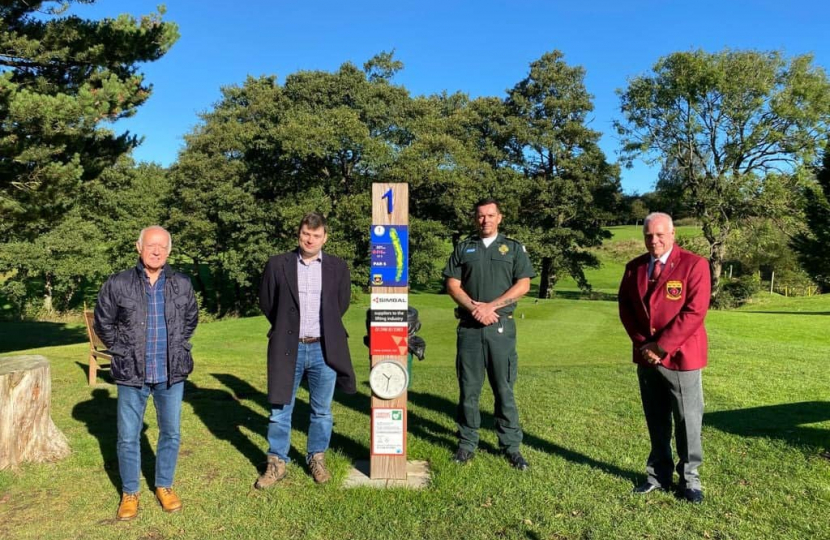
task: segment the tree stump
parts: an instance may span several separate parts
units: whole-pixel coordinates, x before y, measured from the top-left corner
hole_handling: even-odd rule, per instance
[[[50,462],[59,460],[67,456],[70,452],[68,441],[61,431],[56,427],[51,418],[51,385],[50,364],[45,357],[38,355],[0,357],[0,470],[13,467],[23,462]]]

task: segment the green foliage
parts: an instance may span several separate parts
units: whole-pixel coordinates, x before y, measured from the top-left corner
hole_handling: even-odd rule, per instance
[[[66,14],[74,0],[60,2],[6,2],[0,8],[0,188],[0,272],[15,274],[6,285],[19,310],[34,297],[42,296],[45,312],[72,306],[84,284],[109,272],[111,259],[102,252],[113,226],[104,222],[99,230],[87,216],[99,215],[94,200],[86,199],[92,182],[139,142],[133,135],[116,135],[103,124],[132,115],[150,96],[150,88],[137,68],[140,63],[154,61],[164,55],[178,38],[177,26],[161,20],[163,10],[137,20],[127,15],[95,22]]]
[[[100,230],[76,211],[65,217],[58,225],[48,232],[39,236],[33,242],[21,241],[4,243],[0,252],[0,267],[12,270],[12,274],[3,284],[3,292],[12,303],[17,314],[29,314],[41,312],[51,314],[54,310],[61,311],[74,307],[83,299],[80,295],[87,284],[100,283],[111,270],[105,255],[105,242]],[[40,301],[30,302],[39,296],[38,292],[42,293]]]
[[[721,293],[715,297],[712,303],[712,307],[716,309],[731,309],[739,307],[745,304],[756,294],[761,290],[760,276],[756,273],[741,276],[737,278],[724,278]]]
[[[518,222],[533,259],[540,262],[541,272],[539,298],[547,298],[560,273],[566,273],[574,277],[582,289],[591,288],[584,275],[584,268],[598,266],[599,262],[586,248],[599,246],[608,235],[603,225],[613,217],[620,200],[619,172],[616,166],[608,164],[597,144],[601,134],[587,128],[587,114],[593,110],[592,97],[584,86],[584,68],[567,66],[561,52],[555,51],[544,55],[530,65],[530,73],[509,92],[507,101],[510,155],[514,168],[523,171],[524,180],[515,184],[521,200]]]
[[[793,238],[792,247],[797,251],[800,262],[804,269],[821,288],[825,292],[830,291],[830,147],[826,147],[824,151],[822,165],[815,170],[816,185],[804,189],[804,211],[806,230],[800,232]]]
[[[166,53],[178,37],[177,26],[161,21],[162,11],[137,21],[128,15],[100,21],[83,20],[75,16],[60,16],[63,10],[46,7],[59,2],[15,2],[0,8],[0,24],[4,30],[0,35],[0,153],[0,241],[8,241],[13,237],[30,239],[51,227],[55,218],[70,208],[80,184],[95,177],[138,143],[129,133],[118,137],[100,124],[132,115],[151,93],[137,69],[138,63],[156,60]],[[68,8],[72,1],[58,3],[63,8]]]
[[[471,231],[470,215],[474,202],[488,195],[504,200],[505,230],[531,245],[536,260],[548,260],[550,267],[580,276],[582,267],[598,264],[586,248],[602,243],[602,222],[613,211],[620,189],[616,167],[607,164],[596,143],[600,135],[583,125],[592,105],[583,84],[584,69],[567,67],[556,52],[531,65],[531,75],[504,99],[485,97],[472,100],[460,93],[415,98],[391,80],[403,65],[389,53],[382,53],[365,63],[363,72],[348,62],[334,72],[303,71],[289,75],[281,86],[274,77],[248,78],[243,85],[224,88],[223,98],[186,139],[187,145],[171,174],[170,224],[183,252],[197,264],[209,268],[213,285],[196,280],[210,310],[217,313],[246,312],[254,303],[258,277],[268,255],[296,246],[296,225],[305,211],[316,210],[328,215],[331,230],[326,250],[347,260],[354,284],[368,284],[368,234],[371,212],[370,189],[373,182],[408,182],[410,187],[410,282],[415,287],[436,286],[442,278],[436,261],[446,258],[448,245]]]
[[[699,51],[673,53],[658,60],[650,74],[633,78],[626,89],[620,92],[624,121],[616,123],[624,145],[624,159],[629,162],[636,157],[662,164],[667,174],[663,187],[672,189],[672,199],[684,202],[701,222],[709,246],[712,265],[713,295],[717,293],[721,269],[731,231],[744,220],[753,216],[776,218],[792,214],[792,198],[775,196],[794,192],[793,186],[783,187],[793,177],[771,174],[781,170],[795,171],[800,164],[811,162],[828,128],[827,118],[830,113],[830,84],[824,70],[814,65],[810,54],[787,59],[779,52],[740,51],[726,50],[718,53]]]
[[[675,237],[676,244],[685,249],[704,257],[708,257],[709,251],[709,245],[705,238],[699,234],[689,236],[682,233],[676,229],[676,239]]]
[[[13,315],[27,317],[37,315],[52,316],[54,311],[60,312],[76,308],[84,302],[92,303],[99,287],[108,274],[135,265],[137,257],[134,245],[140,230],[150,225],[164,223],[167,212],[165,201],[170,188],[164,169],[152,164],[135,165],[130,159],[122,159],[117,166],[107,170],[98,178],[85,183],[79,191],[73,207],[53,228],[30,241],[14,241],[0,244],[0,267],[11,274],[2,285],[5,296],[13,303]]]
[[[422,288],[429,286],[434,290],[440,290],[440,284],[443,280],[442,273],[443,265],[451,253],[451,246],[446,240],[446,227],[438,221],[415,219],[410,222],[410,241],[409,277],[411,285]]]
[[[196,280],[209,308],[216,313],[245,312],[254,305],[260,274],[269,255],[296,247],[296,228],[303,214],[314,209],[328,216],[330,231],[326,250],[349,261],[354,283],[368,283],[368,233],[370,226],[370,185],[389,167],[397,150],[409,137],[405,127],[411,103],[406,90],[389,82],[396,64],[389,55],[383,54],[367,63],[366,73],[347,63],[334,73],[302,71],[288,76],[284,85],[279,85],[274,77],[248,78],[244,84],[223,89],[223,98],[214,109],[203,116],[203,124],[186,138],[187,146],[170,176],[175,187],[170,200],[170,225],[182,251],[197,264],[210,268],[212,289],[202,280]]]
[[[87,214],[87,219],[94,224],[104,237],[105,259],[113,270],[120,270],[134,265],[138,259],[134,246],[141,230],[151,225],[166,224],[169,215],[168,198],[172,188],[167,171],[158,165],[150,163],[135,164],[131,159],[125,158],[107,170],[97,179],[86,184],[80,194],[79,203]],[[170,260],[175,263],[180,259],[175,241]]]

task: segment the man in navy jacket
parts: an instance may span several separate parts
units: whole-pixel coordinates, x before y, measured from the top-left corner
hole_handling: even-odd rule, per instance
[[[172,247],[171,235],[162,227],[152,226],[141,231],[136,245],[140,258],[135,267],[111,276],[101,288],[95,310],[95,330],[112,355],[111,372],[118,389],[117,412],[117,451],[122,482],[122,498],[117,513],[117,520],[129,520],[136,517],[138,510],[139,472],[141,467],[140,438],[148,398],[152,394],[159,422],[159,436],[156,454],[155,494],[166,512],[178,512],[183,504],[172,488],[180,441],[180,419],[184,381],[193,369],[190,340],[198,323],[198,307],[190,280],[187,276],[173,271],[166,262]]]

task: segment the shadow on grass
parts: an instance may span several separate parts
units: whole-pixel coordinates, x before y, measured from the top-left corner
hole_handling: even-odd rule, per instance
[[[25,350],[44,347],[67,345],[86,342],[88,338],[84,327],[70,327],[63,323],[41,322],[7,322],[3,321],[0,325],[0,353]]]
[[[73,418],[84,423],[89,433],[98,440],[104,468],[113,486],[120,492],[121,486],[117,453],[117,398],[110,397],[108,389],[93,389],[91,399],[76,404],[72,411]],[[149,485],[154,488],[155,476],[155,455],[151,447],[146,433],[148,426],[145,422],[142,428],[140,439],[140,448],[143,474]]]
[[[96,375],[97,379],[98,379],[102,382],[110,384],[116,384],[114,380],[111,375],[109,364],[104,365],[103,367],[99,366]],[[89,364],[77,361],[76,360],[76,364],[84,374],[84,382],[88,382]]]
[[[579,452],[569,449],[537,436],[525,430],[522,444],[536,450],[561,457],[575,464],[585,465],[628,480],[634,485],[644,477],[641,473],[621,468],[615,465],[597,460]],[[445,398],[430,393],[408,392],[408,398],[414,404],[454,418],[456,411],[456,404]],[[491,413],[482,411],[482,428],[491,429],[495,424],[494,418]],[[454,433],[442,426],[443,430],[447,435],[440,440],[445,440],[452,436],[451,443],[448,448],[454,452],[457,440]],[[483,448],[490,452],[497,452],[497,450],[489,445]],[[440,441],[429,435],[436,442],[440,444]],[[409,426],[415,422],[408,422]]]
[[[634,485],[642,480],[642,474],[599,461],[588,456],[556,444],[524,431],[523,444],[536,450],[561,457],[573,463],[586,465],[629,480]],[[409,434],[439,446],[445,447],[449,453],[455,452],[458,441],[457,432],[443,424],[423,416],[410,407],[407,412],[407,429]],[[408,402],[417,407],[427,409],[451,419],[456,417],[456,404],[444,397],[429,393],[414,391],[410,389],[407,394]],[[338,403],[364,414],[369,414],[365,396],[355,395],[346,400],[338,399]],[[493,414],[482,411],[482,429],[492,429],[495,424]],[[481,441],[478,450],[498,455],[501,451],[489,443]]]
[[[191,404],[196,414],[215,437],[230,443],[257,468],[263,468],[268,455],[261,447],[267,447],[267,432],[271,407],[266,394],[235,375],[224,373],[210,373],[229,390],[198,387],[189,380],[185,393],[185,401]],[[330,446],[342,452],[352,460],[361,459],[368,455],[369,449],[348,436],[337,433],[335,424]],[[310,415],[310,405],[302,399],[296,399],[292,419],[292,427],[308,434],[308,419]],[[292,445],[288,456],[300,463],[305,463],[305,452],[301,452]],[[260,435],[264,444],[252,441],[250,437],[240,429],[242,427]],[[259,405],[259,410],[252,409],[242,401],[249,400]]]
[[[809,424],[830,421],[830,402],[810,401],[797,403],[788,403],[734,410],[712,412],[704,414],[704,424],[725,432],[746,437],[761,437],[777,439],[794,446],[808,446],[825,447],[830,436],[830,430],[806,426]]]
[[[245,428],[264,437],[267,426],[267,418],[262,412],[248,407],[242,400],[251,399],[259,403],[260,393],[246,382],[231,375],[211,373],[211,375],[227,386],[226,378],[232,378],[231,391],[220,389],[200,387],[188,379],[185,384],[184,401],[190,404],[195,413],[215,438],[230,443],[256,467],[262,464],[266,461],[265,452],[240,429]]]

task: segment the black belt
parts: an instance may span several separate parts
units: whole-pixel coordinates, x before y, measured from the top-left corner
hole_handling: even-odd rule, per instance
[[[310,344],[317,343],[320,341],[320,337],[305,337],[299,339],[299,343],[306,344]]]

